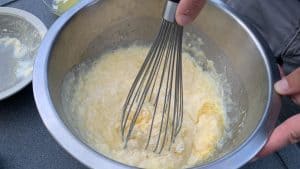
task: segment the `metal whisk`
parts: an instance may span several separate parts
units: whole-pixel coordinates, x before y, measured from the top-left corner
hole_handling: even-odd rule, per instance
[[[129,140],[132,135],[134,128],[139,117],[145,111],[151,115],[151,119],[149,123],[149,130],[145,148],[146,150],[151,145],[155,153],[161,153],[165,145],[169,143],[169,150],[176,137],[181,129],[183,117],[183,96],[182,73],[182,41],[183,27],[177,24],[175,20],[175,14],[179,0],[168,0],[166,4],[161,26],[159,32],[142,65],[133,83],[123,107],[121,123],[121,129],[122,137],[125,149]],[[153,131],[155,127],[158,131]]]

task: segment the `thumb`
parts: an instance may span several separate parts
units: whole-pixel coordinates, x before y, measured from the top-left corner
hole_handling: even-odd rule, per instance
[[[289,144],[293,144],[300,141],[300,124],[299,126],[300,120],[300,114],[298,114],[288,119],[283,123],[276,128],[273,132],[269,140],[266,145],[262,150],[257,156],[258,157],[263,157],[276,151],[280,149]]]
[[[181,0],[178,6],[176,13],[176,19],[177,23],[183,26],[184,26],[192,22],[196,17],[199,13],[200,11],[203,7],[205,3],[205,0]]]
[[[279,94],[284,95],[290,95],[300,93],[300,68],[298,68],[287,76],[284,77],[274,85],[275,89]]]

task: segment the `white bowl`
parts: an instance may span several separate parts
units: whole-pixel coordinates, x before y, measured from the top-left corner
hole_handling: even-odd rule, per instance
[[[36,17],[29,13],[25,11],[18,9],[6,7],[0,7],[0,54],[3,56],[0,56],[0,100],[1,100],[10,96],[17,92],[31,82],[32,78],[32,71],[36,53],[43,38],[47,31],[47,29],[43,23]]]

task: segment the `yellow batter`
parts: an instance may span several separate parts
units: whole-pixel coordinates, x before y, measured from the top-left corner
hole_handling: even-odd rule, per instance
[[[183,53],[183,84],[184,108],[183,125],[181,131],[172,147],[171,151],[164,150],[161,154],[152,153],[152,149],[144,150],[145,142],[140,140],[139,137],[134,137],[130,141],[127,149],[123,149],[123,143],[121,139],[120,128],[120,122],[122,106],[127,95],[130,87],[147,53],[148,48],[139,46],[130,46],[132,47],[118,49],[113,52],[104,54],[100,59],[96,59],[93,64],[87,63],[82,64],[82,69],[77,76],[75,82],[65,84],[74,88],[71,99],[68,106],[75,119],[79,119],[80,132],[84,135],[86,142],[91,145],[100,152],[111,158],[124,163],[144,168],[183,168],[190,167],[206,160],[213,154],[224,133],[224,109],[218,83],[213,74],[202,70],[187,53]],[[136,126],[137,130],[144,131],[150,118],[151,114],[147,113],[141,116]]]

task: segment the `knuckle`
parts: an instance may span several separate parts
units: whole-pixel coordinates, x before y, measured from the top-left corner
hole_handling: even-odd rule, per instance
[[[292,130],[291,132],[290,130],[289,138],[288,138],[290,143],[293,144],[294,144],[300,141],[300,134],[297,132]]]
[[[295,95],[291,97],[292,100],[295,104],[300,105],[300,94],[296,95]]]
[[[198,8],[203,6],[204,0],[192,0],[191,2],[193,7],[194,7]]]
[[[293,71],[292,71],[290,75],[295,75],[296,76],[300,75],[300,67],[298,68]]]
[[[300,67],[295,70],[296,74],[300,75]]]
[[[287,76],[286,75],[286,79],[287,79],[290,90],[291,91],[290,94],[295,94],[300,92],[300,68],[298,68],[295,70]]]
[[[287,139],[288,143],[292,144],[296,143],[300,141],[300,126],[299,128],[298,124],[300,121],[300,114],[296,114],[298,115],[293,116],[287,120],[287,121],[283,123],[284,127],[284,131],[288,133],[287,136],[288,138]]]

